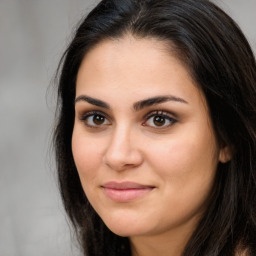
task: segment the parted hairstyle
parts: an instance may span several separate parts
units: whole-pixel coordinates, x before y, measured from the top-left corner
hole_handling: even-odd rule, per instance
[[[232,158],[228,163],[218,163],[214,185],[210,198],[210,204],[189,241],[184,249],[183,256],[228,256],[237,255],[238,249],[246,250],[246,255],[256,255],[256,65],[254,55],[245,37],[234,21],[224,12],[208,0],[102,0],[83,20],[76,31],[72,41],[61,59],[58,71],[58,95],[56,123],[54,134],[54,143],[61,196],[67,213],[74,227],[84,253],[88,256],[131,256],[129,238],[116,235],[109,230],[91,206],[82,188],[73,158],[71,146],[72,133],[74,124],[74,105],[77,73],[83,58],[92,48],[104,40],[121,38],[128,34],[138,38],[154,38],[166,43],[170,50],[170,54],[174,54],[181,61],[204,94],[210,111],[210,115],[219,145],[228,146],[232,149]]]

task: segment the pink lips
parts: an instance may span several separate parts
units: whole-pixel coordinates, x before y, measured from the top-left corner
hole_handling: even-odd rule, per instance
[[[128,202],[136,199],[140,197],[153,190],[154,188],[155,187],[144,185],[143,185],[131,182],[124,182],[120,183],[116,182],[108,182],[102,186],[106,195],[111,199],[114,201],[119,202]]]

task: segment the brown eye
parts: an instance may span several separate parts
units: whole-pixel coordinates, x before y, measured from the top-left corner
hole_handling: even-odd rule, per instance
[[[143,122],[142,126],[147,126],[155,128],[166,128],[174,124],[177,120],[173,118],[171,114],[167,112],[158,111],[152,113],[147,117],[145,122]]]
[[[155,116],[153,119],[153,124],[154,122],[155,126],[163,126],[165,124],[166,120],[164,117],[160,116]]]
[[[99,125],[100,125],[104,124],[105,120],[105,117],[101,115],[97,115],[99,114],[93,116],[93,120],[92,120],[94,124]]]
[[[86,126],[94,128],[102,127],[106,125],[110,125],[111,123],[108,118],[103,115],[104,114],[99,113],[89,112],[84,116],[80,119],[85,123]]]

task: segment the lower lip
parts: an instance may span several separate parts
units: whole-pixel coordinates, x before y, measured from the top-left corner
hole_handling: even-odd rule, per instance
[[[118,189],[108,188],[104,188],[104,191],[107,196],[108,197],[112,200],[116,202],[128,202],[139,198],[152,191],[154,189],[152,188],[142,188],[124,189]]]

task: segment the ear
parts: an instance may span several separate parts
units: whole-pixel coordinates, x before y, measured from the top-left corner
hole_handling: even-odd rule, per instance
[[[225,146],[221,148],[219,154],[219,160],[221,163],[225,163],[231,160],[232,156],[232,151],[230,147],[229,146]]]

